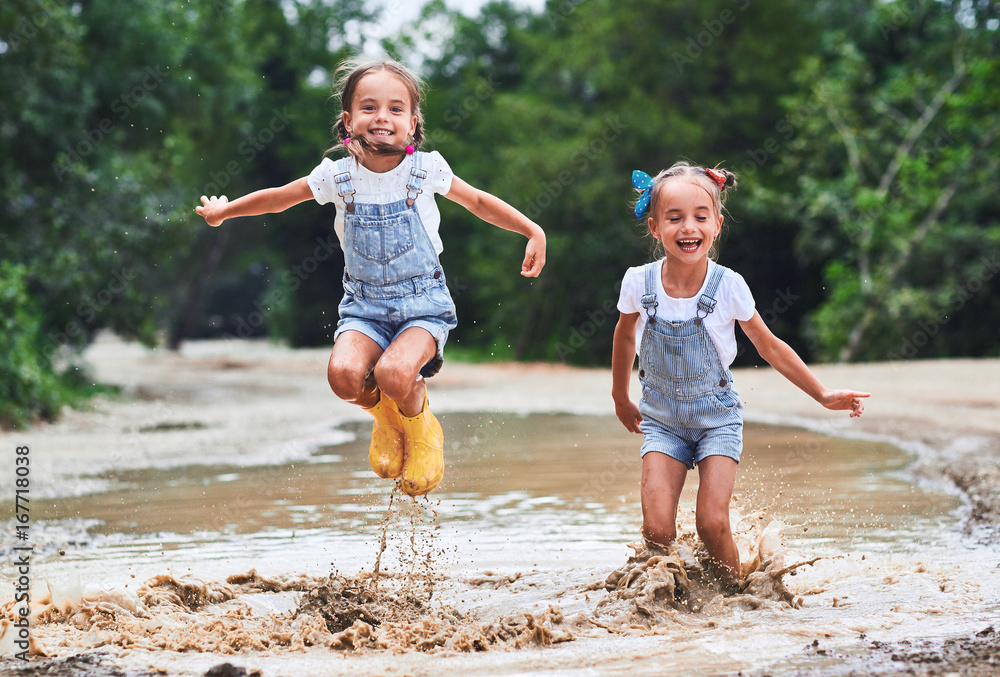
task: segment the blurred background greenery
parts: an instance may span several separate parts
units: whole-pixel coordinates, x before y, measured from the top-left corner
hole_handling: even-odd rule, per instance
[[[283,214],[236,220],[212,230],[192,212],[202,194],[236,195],[300,178],[314,168],[332,142],[330,125],[339,111],[330,97],[332,71],[347,56],[382,51],[411,66],[426,78],[427,149],[441,150],[459,176],[517,206],[547,229],[549,248],[546,272],[533,282],[517,274],[525,242],[440,199],[445,265],[461,321],[449,344],[450,354],[471,359],[549,360],[584,365],[609,365],[619,283],[626,268],[650,260],[649,244],[629,210],[631,169],[654,172],[680,159],[730,168],[739,177],[718,259],[746,277],[766,322],[809,360],[881,361],[1000,354],[998,165],[1000,161],[1000,7],[992,0],[551,0],[537,10],[495,1],[467,16],[435,0],[407,21],[395,22],[396,0],[80,0],[6,0],[0,9],[0,425],[18,425],[55,415],[85,387],[78,356],[99,330],[174,349],[190,338],[267,336],[294,346],[330,345],[341,291],[342,255],[332,231],[333,209],[308,202]],[[740,350],[739,366],[760,362],[752,347]]]

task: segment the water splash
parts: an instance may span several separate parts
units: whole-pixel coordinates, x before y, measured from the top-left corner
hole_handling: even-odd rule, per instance
[[[734,510],[733,523],[743,562],[743,583],[739,590],[728,589],[709,573],[704,550],[691,528],[667,549],[634,542],[629,560],[600,582],[564,585],[555,595],[583,609],[568,619],[557,603],[532,612],[491,613],[475,608],[463,609],[435,597],[441,585],[457,600],[462,590],[493,589],[512,595],[524,581],[522,572],[462,578],[439,573],[446,554],[437,543],[438,513],[430,499],[391,500],[383,521],[373,568],[353,575],[263,577],[253,570],[216,583],[164,574],[153,576],[135,590],[120,586],[54,591],[32,603],[32,620],[37,638],[33,652],[46,657],[105,646],[154,651],[170,650],[230,654],[255,651],[286,652],[317,646],[344,652],[474,652],[542,647],[581,638],[619,634],[662,634],[671,626],[712,626],[728,608],[758,609],[767,605],[800,608],[803,600],[788,590],[782,577],[820,558],[788,565],[783,523],[774,520],[761,527],[766,510],[742,516]],[[2,616],[12,618],[12,605],[6,606]]]
[[[694,614],[708,619],[727,608],[757,609],[774,604],[800,609],[804,599],[790,592],[784,582],[784,576],[803,566],[811,565],[823,558],[818,557],[786,566],[785,525],[779,521],[772,521],[760,529],[765,510],[743,517],[735,510],[734,524],[744,526],[735,533],[741,552],[741,582],[734,584],[713,576],[707,553],[692,531],[682,531],[677,541],[665,547],[643,541],[628,544],[633,551],[627,562],[609,575],[603,584],[609,595],[596,606],[595,616],[602,628],[614,632],[657,629],[665,623],[678,621],[678,611],[687,614],[685,622],[698,621]]]

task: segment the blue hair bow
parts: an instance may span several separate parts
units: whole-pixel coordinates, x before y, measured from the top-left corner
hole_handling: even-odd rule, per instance
[[[652,177],[639,169],[632,172],[632,186],[640,191],[640,195],[635,207],[635,217],[640,220],[647,211],[650,205],[652,191],[650,190],[653,185],[654,181]]]

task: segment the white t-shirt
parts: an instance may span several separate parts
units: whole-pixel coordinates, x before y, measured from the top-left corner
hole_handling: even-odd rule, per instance
[[[352,159],[350,166],[352,185],[356,192],[353,199],[358,203],[385,204],[407,199],[406,187],[415,155],[405,157],[399,165],[388,172],[380,173],[372,172]],[[433,194],[447,194],[450,190],[454,175],[449,165],[437,150],[429,153],[422,153],[422,168],[428,172],[415,203],[418,213],[436,252],[440,254],[443,250],[443,244],[439,235],[440,215]],[[325,158],[308,176],[308,183],[317,202],[321,204],[333,203],[337,206],[334,228],[343,249],[345,204],[338,192],[334,178],[337,173],[334,160]]]
[[[751,291],[742,276],[727,268],[714,296],[717,302],[715,309],[704,320],[704,325],[715,345],[724,369],[729,368],[738,353],[735,335],[735,321],[747,321],[754,316],[755,306]],[[706,277],[699,292],[692,298],[676,299],[667,295],[661,281],[663,258],[657,263],[656,286],[657,300],[656,317],[674,322],[687,320],[696,317],[698,300],[705,291],[709,280],[718,264],[709,259]],[[636,351],[638,355],[641,345],[641,340],[647,319],[646,310],[642,307],[641,298],[645,292],[644,266],[628,268],[622,282],[618,310],[624,314],[639,313],[640,319],[636,331]]]

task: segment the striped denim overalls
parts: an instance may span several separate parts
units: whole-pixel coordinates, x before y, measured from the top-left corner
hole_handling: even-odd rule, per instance
[[[723,266],[715,266],[704,293],[699,297],[696,317],[678,321],[671,321],[657,316],[657,288],[661,285],[659,261],[645,266],[645,287],[642,304],[648,318],[642,337],[639,358],[642,398],[639,403],[644,437],[642,452],[658,451],[683,461],[690,469],[707,455],[724,455],[738,460],[742,449],[743,405],[733,387],[731,372],[722,366],[716,346],[702,322],[716,307],[715,295],[726,270]]]

